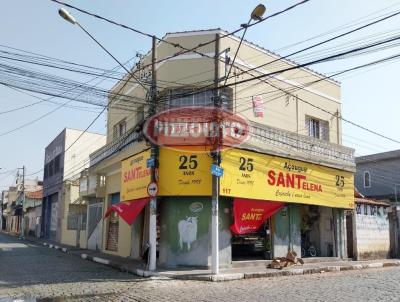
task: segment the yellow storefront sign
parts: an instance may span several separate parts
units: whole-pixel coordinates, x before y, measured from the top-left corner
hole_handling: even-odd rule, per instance
[[[159,153],[159,189],[158,196],[207,196],[211,195],[211,181],[212,177],[210,172],[212,159],[207,151],[206,153],[203,147],[192,147],[160,148]]]
[[[354,177],[353,173],[294,160],[268,155],[236,149],[230,149],[222,152],[222,161],[221,165],[224,169],[224,173],[220,180],[220,195],[226,196],[265,200],[299,203],[326,206],[338,208],[354,208]]]
[[[121,201],[127,201],[141,198],[148,197],[147,188],[148,185],[151,181],[151,173],[149,168],[147,168],[147,159],[149,159],[151,155],[151,151],[147,150],[131,157],[123,161],[122,162],[121,187]]]

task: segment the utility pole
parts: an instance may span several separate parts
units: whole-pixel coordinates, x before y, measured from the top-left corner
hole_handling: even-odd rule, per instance
[[[213,274],[219,274],[219,227],[218,223],[219,191],[219,179],[216,175],[212,175],[212,233],[212,240],[211,244],[212,248],[212,257],[211,270]],[[219,84],[219,46],[220,42],[219,38],[219,34],[216,34],[215,41],[215,56],[214,61],[215,65],[214,88],[214,108],[216,112],[214,122],[216,122],[216,127],[215,138],[212,151],[213,157],[213,164],[219,166],[220,162],[220,123],[217,110],[219,109],[220,105],[220,101],[218,88]]]
[[[154,271],[156,268],[156,259],[157,237],[157,197],[155,196],[150,198],[150,206],[149,229],[149,270]],[[157,37],[153,36],[152,41],[152,80],[150,94],[150,115],[155,114],[157,109],[157,94],[156,71],[155,65],[156,61],[156,38]],[[152,144],[151,149],[151,157],[154,158],[156,163],[155,166],[157,166],[158,158],[158,149],[156,145]],[[156,181],[156,167],[151,167],[151,181],[154,182]]]
[[[23,166],[22,169],[23,172],[22,177],[22,208],[21,221],[21,225],[20,238],[24,239],[24,235],[25,223],[24,215],[25,197],[25,166]]]

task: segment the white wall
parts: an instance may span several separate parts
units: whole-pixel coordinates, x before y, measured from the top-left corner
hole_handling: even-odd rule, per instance
[[[68,149],[72,144],[72,146],[69,150],[65,152],[64,159],[64,180],[70,178],[81,171],[89,166],[89,155],[96,150],[105,145],[106,140],[106,136],[99,134],[87,132],[75,143],[73,142],[81,135],[82,131],[80,130],[70,129],[66,129],[65,149]]]
[[[362,204],[361,207],[361,213],[355,214],[356,232],[355,236],[356,238],[356,255],[357,259],[369,259],[386,258],[389,256],[390,248],[389,222],[388,215],[381,206],[379,210],[381,215],[371,214],[371,205]],[[367,215],[364,214],[364,207],[367,207]]]

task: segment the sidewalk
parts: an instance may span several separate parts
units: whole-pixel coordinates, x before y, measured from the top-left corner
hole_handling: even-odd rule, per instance
[[[28,236],[25,240],[64,252],[91,261],[112,267],[121,271],[132,273],[143,277],[164,278],[187,280],[212,281],[226,281],[244,279],[267,277],[274,277],[311,274],[330,272],[337,272],[351,270],[358,270],[387,267],[392,266],[400,266],[400,260],[396,259],[384,259],[364,261],[328,260],[329,261],[314,262],[319,259],[314,258],[310,258],[311,261],[302,265],[293,266],[279,270],[266,268],[265,263],[268,261],[252,261],[247,265],[245,261],[241,264],[235,263],[236,268],[221,269],[218,275],[211,274],[210,270],[202,269],[195,269],[187,268],[174,270],[159,268],[155,271],[147,271],[144,262],[137,260],[115,256],[97,251],[82,249],[75,247],[64,245],[47,240],[29,237]],[[11,233],[7,235],[13,236]]]

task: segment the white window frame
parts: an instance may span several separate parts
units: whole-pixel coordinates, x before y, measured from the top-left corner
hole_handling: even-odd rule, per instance
[[[126,125],[127,127],[126,119],[124,119],[118,122],[118,123],[114,125],[113,130],[113,138],[116,139],[122,136],[126,133],[127,130]],[[120,130],[123,129],[122,131]]]
[[[308,132],[307,135],[316,139],[324,140],[325,141],[329,141],[329,121],[324,120],[320,119],[310,116],[306,115],[306,128]]]

